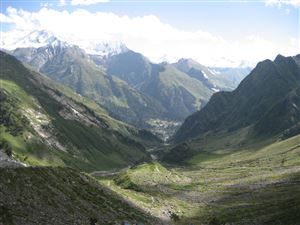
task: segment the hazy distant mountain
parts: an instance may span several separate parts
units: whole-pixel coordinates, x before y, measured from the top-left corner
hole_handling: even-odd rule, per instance
[[[300,122],[300,97],[299,93],[300,81],[300,66],[299,68],[300,55],[293,57],[285,57],[278,55],[274,61],[267,60],[260,62],[246,78],[241,83],[235,91],[231,92],[221,92],[214,94],[209,102],[203,109],[187,118],[175,136],[175,140],[178,142],[193,138],[210,131],[222,131],[230,132],[247,127],[252,127],[251,136],[266,137],[286,132],[291,129],[296,129]]]
[[[176,68],[196,79],[200,80],[207,87],[215,92],[222,90],[231,90],[235,89],[242,79],[247,75],[248,75],[251,70],[252,69],[248,67],[244,68],[211,68],[204,66],[197,62],[191,59],[180,59],[179,61],[173,64]]]
[[[153,68],[154,64],[153,64],[145,57],[141,54],[130,50],[113,56],[107,59],[104,65],[106,69],[106,72],[110,75],[114,75],[125,81],[129,84],[135,87],[140,88],[142,84],[146,82],[150,79],[153,74]]]
[[[253,68],[254,67],[245,66],[247,67],[213,67],[209,69],[212,71],[216,74],[225,79],[230,81],[231,85],[235,87],[236,88],[245,77],[250,73]]]

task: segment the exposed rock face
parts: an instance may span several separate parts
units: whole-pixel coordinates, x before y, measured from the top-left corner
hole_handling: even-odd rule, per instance
[[[0,149],[0,168],[11,168],[24,167],[25,165],[11,158],[5,153],[4,149]]]

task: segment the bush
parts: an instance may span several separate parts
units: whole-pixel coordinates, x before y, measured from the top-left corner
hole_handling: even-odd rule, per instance
[[[221,225],[221,222],[215,217],[214,217],[210,219],[209,224],[210,225]]]
[[[5,154],[9,155],[7,156],[10,157],[12,156],[12,149],[9,143],[5,140],[1,140],[0,145],[0,149],[3,149]]]
[[[179,221],[180,219],[180,217],[175,213],[171,213],[171,214],[170,218],[175,222]]]
[[[11,158],[12,156],[12,150],[9,145],[9,148],[4,149],[4,151],[7,155],[7,156]]]
[[[94,218],[90,218],[90,225],[96,225],[97,221],[98,222],[96,218],[92,217]]]

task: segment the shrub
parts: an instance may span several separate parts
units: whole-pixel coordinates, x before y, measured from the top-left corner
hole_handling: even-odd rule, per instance
[[[180,217],[175,213],[171,213],[170,218],[175,222],[176,222],[180,220]]]
[[[3,149],[4,151],[8,156],[9,157],[13,156],[12,155],[12,149],[9,143],[5,140],[1,140],[0,143],[0,149]]]

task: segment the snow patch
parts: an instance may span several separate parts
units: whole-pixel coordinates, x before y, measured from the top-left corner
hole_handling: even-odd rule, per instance
[[[206,73],[202,70],[202,72],[205,78],[208,79],[208,77]]]
[[[105,57],[106,56],[110,56],[119,54],[128,51],[128,49],[125,45],[124,43],[117,41],[105,41],[107,42],[94,43],[88,42],[90,43],[85,42],[81,43],[79,43],[79,46],[82,48],[89,54],[97,55]]]
[[[297,105],[294,103],[291,105],[296,109],[298,109]]]
[[[215,88],[210,88],[215,92],[219,92],[220,90],[221,89]]]
[[[208,70],[211,74],[216,75],[220,74],[220,72],[218,71],[216,71],[212,69],[208,68]]]

